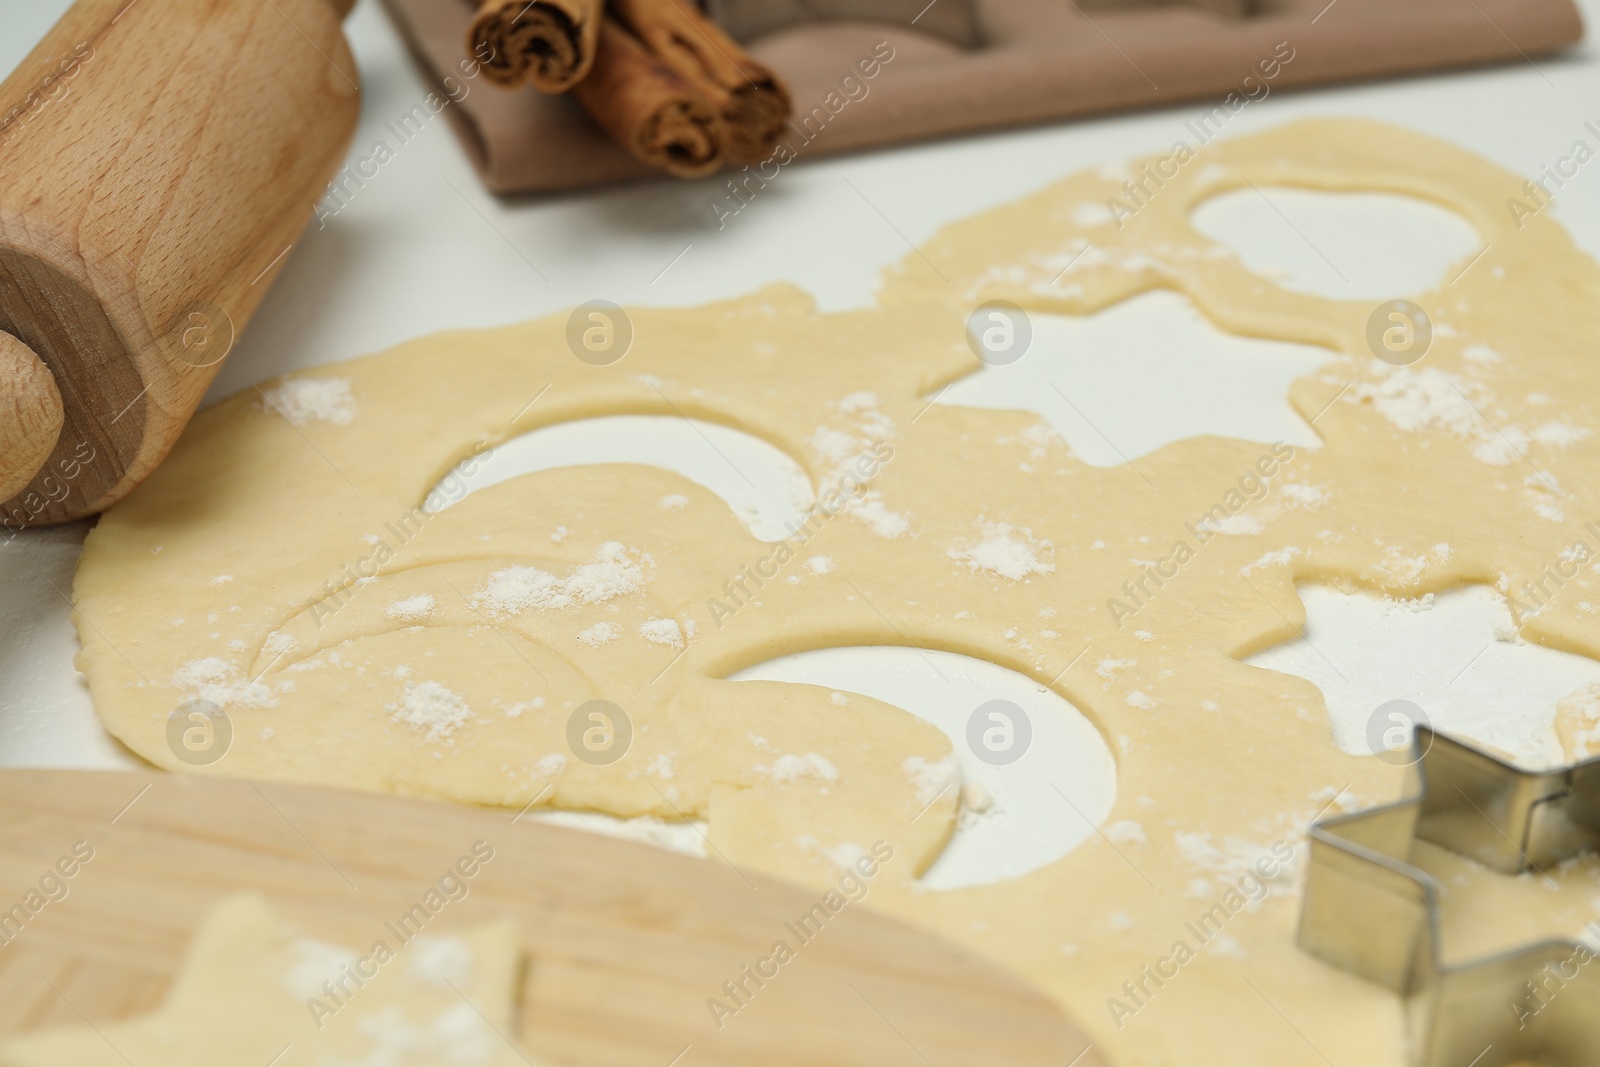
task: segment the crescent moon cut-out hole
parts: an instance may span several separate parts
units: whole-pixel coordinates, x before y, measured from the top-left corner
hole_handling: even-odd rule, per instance
[[[437,490],[453,478],[470,493],[524,474],[561,467],[617,463],[636,463],[671,470],[720,496],[758,540],[780,541],[802,520],[814,501],[814,491],[803,469],[790,455],[753,435],[711,422],[677,416],[621,415],[589,418],[547,426],[505,441],[472,462],[470,471],[465,462],[440,481]],[[429,510],[442,510],[465,496],[458,488],[453,494],[442,491],[429,495],[441,503]]]
[[[1091,836],[1111,811],[1116,791],[1116,764],[1098,729],[1070,703],[1025,675],[983,660],[951,652],[892,646],[854,646],[813,650],[770,660],[732,674],[730,681],[762,680],[826,686],[845,694],[860,694],[899,707],[938,727],[951,738],[961,773],[963,795],[960,822],[948,846],[920,880],[925,887],[942,891],[1018,878],[1055,862]],[[1012,758],[1004,749],[1020,742],[1026,749]]]
[[[1456,212],[1426,200],[1400,194],[1372,192],[1330,192],[1267,186],[1226,192],[1201,202],[1191,213],[1191,222],[1199,232],[1234,251],[1251,270],[1289,290],[1339,300],[1389,300],[1422,294],[1452,280],[1483,244],[1475,228]]]
[[[1529,769],[1559,766],[1600,750],[1600,662],[1517,639],[1505,596],[1482,584],[1409,601],[1362,593],[1346,594],[1325,586],[1307,584],[1298,590],[1306,611],[1304,636],[1245,658],[1246,663],[1306,679],[1322,690],[1336,745],[1352,755],[1377,755],[1409,743],[1409,728],[1419,714],[1436,729],[1499,749]],[[1406,715],[1389,705],[1400,703],[1419,709]]]
[[[1136,296],[1087,317],[1027,312],[1032,333],[1028,350],[1013,363],[985,366],[938,393],[937,404],[1038,412],[1087,464],[1106,468],[1131,462],[1172,442],[1208,435],[1317,448],[1321,442],[1314,429],[1292,409],[1286,397],[1289,383],[1337,357],[1337,353],[1319,346],[1243,337],[1216,328],[1183,294],[1163,289]],[[1174,351],[1187,354],[1182,362],[1173,360]]]

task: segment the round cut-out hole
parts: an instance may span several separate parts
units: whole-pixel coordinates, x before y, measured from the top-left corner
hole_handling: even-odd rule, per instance
[[[1454,211],[1415,197],[1378,192],[1334,193],[1263,185],[1227,192],[1203,201],[1190,215],[1196,230],[1237,253],[1248,268],[1290,290],[1339,300],[1385,300],[1420,294],[1445,284],[1476,254],[1482,242],[1473,226]]]

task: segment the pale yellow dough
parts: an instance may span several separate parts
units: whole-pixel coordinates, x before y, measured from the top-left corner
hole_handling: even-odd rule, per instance
[[[1332,811],[1393,798],[1401,782],[1391,767],[1335,749],[1320,694],[1309,682],[1241,665],[1239,656],[1293,638],[1304,616],[1294,583],[1309,579],[1409,595],[1483,581],[1514,592],[1600,519],[1595,437],[1559,442],[1519,433],[1554,420],[1590,428],[1600,396],[1595,357],[1600,272],[1545,213],[1516,228],[1505,206],[1522,179],[1446,144],[1370,122],[1315,121],[1208,147],[1122,229],[1074,222],[1118,191],[1121,179],[1087,172],[943,230],[889,274],[877,307],[827,315],[789,286],[694,310],[636,309],[632,351],[612,367],[587,366],[566,348],[566,314],[512,328],[435,336],[301,377],[349,382],[349,406],[296,427],[250,391],[201,413],[163,467],[91,533],[75,585],[84,669],[105,725],[136,752],[175,771],[165,720],[178,703],[206,693],[226,703],[237,733],[230,753],[205,771],[478,801],[709,819],[714,858],[820,885],[851,850],[884,839],[899,851],[871,902],[1008,963],[1059,998],[1121,1067],[1402,1066],[1402,1017],[1394,998],[1297,950],[1295,868],[1131,1016],[1111,1004],[1279,840],[1302,856],[1306,822],[1339,794]],[[1251,507],[1261,532],[1211,538],[1129,622],[1108,615],[1108,601],[1230,492],[1270,446],[1215,437],[1182,441],[1115,469],[1086,466],[1033,415],[928,405],[940,386],[980,368],[964,342],[965,314],[983,299],[1083,315],[1160,285],[1180,291],[1227,331],[1328,346],[1333,362],[1293,386],[1291,401],[1325,441],[1279,465],[1267,499]],[[803,649],[907,642],[984,658],[1051,685],[1097,723],[1118,755],[1119,794],[1107,827],[1059,862],[1020,879],[940,894],[917,889],[913,877],[938,854],[958,814],[952,789],[925,810],[926,768],[951,754],[945,735],[907,713],[861,696],[837,705],[825,688],[723,680],[739,668]],[[1251,272],[1188,225],[1197,202],[1247,184],[1408,193],[1452,207],[1475,225],[1488,250],[1445,289],[1406,296],[1429,310],[1437,335],[1425,361],[1401,372],[1371,358],[1364,336],[1371,307],[1290,292]],[[822,492],[834,485],[842,458],[888,445],[868,503],[831,520],[731,617],[711,616],[727,580],[772,556],[716,495],[645,465],[568,468],[522,476],[479,491],[428,520],[402,545],[389,529],[475,448],[562,421],[619,413],[685,414],[746,430],[792,455]],[[1600,591],[1586,568],[1537,613],[1518,616],[1522,637],[1590,655],[1600,652]],[[604,769],[570,758],[565,737],[570,710],[597,695],[625,707],[636,729],[632,752]],[[949,554],[1000,523],[1025,531],[1052,568],[1009,580]],[[1450,383],[1471,395],[1487,424],[1393,422],[1381,407]],[[535,567],[574,605],[494,612],[494,574]],[[394,549],[373,582],[351,588],[341,572],[374,553],[369,534]],[[645,639],[640,625],[665,618],[696,629],[685,651]],[[612,596],[574,571],[599,560],[635,588]],[[1534,896],[1525,911],[1570,937],[1573,917]],[[1107,678],[1095,668],[1105,658],[1137,661]],[[1052,283],[1087,240],[1099,249]],[[426,617],[389,611],[433,598]],[[836,565],[821,575],[803,564],[813,554]]]
[[[0,1066],[15,1067],[202,1067],[270,1063],[278,1067],[334,1067],[378,1063],[394,1067],[511,1067],[540,1066],[501,1035],[512,1034],[522,952],[512,923],[484,925],[457,935],[418,935],[408,945],[382,930],[386,951],[331,945],[308,938],[278,916],[262,896],[242,894],[221,900],[201,921],[181,970],[158,1011],[128,1021],[66,1026],[25,1035],[0,1044]],[[320,983],[342,981],[344,994],[318,991]],[[352,966],[368,977],[359,985],[347,976]],[[314,1015],[306,1003],[314,997],[325,1010]]]

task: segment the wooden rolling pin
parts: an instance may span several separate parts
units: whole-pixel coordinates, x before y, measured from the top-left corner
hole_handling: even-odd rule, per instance
[[[282,264],[346,152],[358,118],[361,90],[340,22],[355,0],[79,0],[0,88],[0,501],[0,529],[62,522],[96,513],[128,494],[168,453]]]

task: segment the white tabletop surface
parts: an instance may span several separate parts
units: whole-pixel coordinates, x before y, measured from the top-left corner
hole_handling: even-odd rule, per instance
[[[720,231],[709,206],[721,183],[665,181],[506,204],[485,193],[442,117],[423,129],[327,226],[309,228],[207,397],[212,400],[282,372],[370,353],[428,332],[513,323],[598,298],[621,304],[689,305],[743,294],[772,281],[793,281],[831,310],[870,304],[881,272],[945,223],[1010,200],[1077,170],[1167,148],[1201,104],[796,163]],[[1364,116],[1446,138],[1516,172],[1532,175],[1568,151],[1588,120],[1600,120],[1600,61],[1589,43],[1566,55],[1492,69],[1293,93],[1279,92],[1245,110],[1228,126],[1231,137],[1312,115]],[[84,527],[31,531],[0,554],[0,765],[113,766],[137,763],[101,730],[70,659],[77,647],[66,600]],[[1369,270],[1397,268],[1382,236],[1397,225],[1423,235],[1398,262],[1428,285],[1457,250],[1459,224],[1404,205],[1381,205],[1353,224],[1335,208],[1289,198],[1280,203],[1352,278],[1345,289],[1308,253],[1268,229],[1281,224],[1249,206],[1218,210],[1217,227],[1276,253],[1281,269],[1331,296],[1359,296]],[[1377,626],[1417,627],[1361,605],[1315,602],[1307,595],[1320,650],[1353,661],[1371,682],[1340,714],[1363,716],[1426,648],[1439,690],[1493,639],[1494,600],[1462,596],[1428,633],[1402,634],[1381,653],[1359,639]],[[1157,296],[1144,314],[1053,325],[1085,345],[1109,331],[1134,329],[1141,355],[1157,360],[1173,334],[1213,346],[1230,367],[1231,424],[1253,427],[1246,437],[1316,442],[1284,399],[1288,378],[1314,367],[1317,357],[1264,359],[1247,342],[1223,337]],[[364,81],[365,103],[351,158],[368,155],[391,121],[428,94],[376,0],[362,0],[346,25]],[[937,866],[930,877],[947,886],[1022,872],[1061,854],[1090,829],[1066,834],[1029,819],[1024,805],[962,844],[970,859]],[[805,677],[895,701],[948,727],[990,693],[1022,701],[1046,698],[1021,677],[942,698],[894,682],[909,672],[886,660],[877,680],[858,662],[839,659]],[[1521,680],[1554,672],[1568,689],[1596,676],[1596,665],[1579,657],[1508,645],[1472,668],[1493,672],[1495,699],[1515,700]],[[68,0],[0,0],[0,70],[13,68],[68,5]],[[1550,209],[1590,254],[1600,254],[1600,169],[1582,171]],[[1139,452],[1209,428],[1117,416],[1140,439]],[[1024,384],[970,380],[963,402],[993,406],[1028,393]],[[1062,414],[1043,411],[1090,463],[1111,464]],[[1263,664],[1314,676],[1314,660],[1287,646],[1263,656]],[[1115,414],[1120,382],[1112,377],[1082,383],[1094,402]],[[994,780],[993,770],[964,759],[967,772],[1022,797],[1026,782]],[[1549,693],[1525,697],[1531,722],[1548,716]],[[1315,49],[1316,26],[1307,26],[1295,47]],[[1193,391],[1174,365],[1169,376],[1191,401]],[[765,676],[799,678],[792,666],[777,665]],[[1600,0],[1583,0],[1587,20],[1600,14]]]

